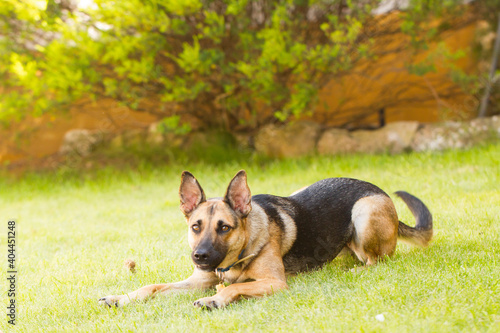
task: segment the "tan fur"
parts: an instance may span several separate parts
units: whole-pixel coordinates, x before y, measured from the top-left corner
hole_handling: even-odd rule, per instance
[[[433,229],[427,230],[423,230],[417,231],[412,228],[407,226],[400,222],[399,227],[399,236],[398,241],[412,246],[414,245],[422,247],[427,247],[433,235]]]
[[[365,197],[357,201],[352,210],[352,219],[355,230],[355,234],[353,240],[347,245],[357,256],[362,261],[368,265],[376,264],[379,259],[385,256],[391,256],[396,248],[398,233],[398,226],[399,222],[396,210],[391,199],[382,195],[375,195],[373,196]]]
[[[281,209],[278,209],[278,212],[282,220],[285,225],[286,232],[281,235],[281,251],[282,257],[289,251],[296,239],[297,235],[297,227],[293,219],[285,212]]]

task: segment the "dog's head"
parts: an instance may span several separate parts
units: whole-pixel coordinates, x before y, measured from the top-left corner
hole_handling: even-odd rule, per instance
[[[193,175],[187,171],[183,172],[179,192],[181,204],[180,208],[186,218],[189,228],[188,240],[192,251],[191,257],[198,268],[208,271],[214,271],[218,266],[225,267],[236,261],[240,253],[246,245],[247,240],[246,231],[246,219],[251,210],[251,193],[247,183],[247,176],[245,171],[241,169],[231,181],[223,198],[206,199],[203,189]]]

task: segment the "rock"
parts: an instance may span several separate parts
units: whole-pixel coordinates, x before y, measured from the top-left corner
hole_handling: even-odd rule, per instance
[[[418,122],[407,121],[409,122],[398,122],[390,123],[381,129],[373,130],[360,130],[351,132],[341,129],[331,129],[324,132],[318,143],[318,152],[321,154],[333,154],[354,152],[369,153],[381,153],[385,152],[396,153],[400,153],[410,149],[412,140],[419,126]]]
[[[324,132],[321,136],[318,142],[317,147],[318,153],[322,155],[332,155],[349,153],[354,152],[358,150],[358,142],[353,138],[351,136],[347,130],[343,129],[332,128]]]
[[[475,145],[480,144],[484,142],[496,142],[500,137],[500,116],[496,115],[491,117],[482,118],[478,118],[471,120],[469,124],[470,144]]]
[[[390,123],[379,129],[371,131],[362,130],[352,132],[352,136],[358,143],[358,147],[357,152],[368,153],[379,153],[388,152],[393,154],[400,153],[407,150],[410,150],[412,140],[416,133],[420,123],[413,121],[403,121]]]
[[[469,148],[473,146],[487,142],[497,141],[500,137],[500,117],[494,116],[495,117],[473,119],[469,122],[449,122],[434,124],[427,124],[418,130],[412,143],[412,148],[416,151],[439,151],[447,149],[460,149]]]
[[[64,137],[63,142],[59,150],[60,154],[76,154],[82,156],[87,156],[94,150],[96,146],[106,141],[109,136],[109,132],[100,130],[75,129],[69,131],[65,133]]]
[[[355,152],[368,153],[380,153],[388,151],[388,141],[386,138],[386,134],[380,130],[358,130],[351,132],[351,135],[357,144]]]
[[[452,148],[465,148],[468,143],[468,132],[463,124],[459,122],[443,122],[445,123],[431,124],[425,124],[418,130],[412,143],[412,149],[416,151],[439,151]]]
[[[491,122],[491,128],[493,132],[494,136],[495,134],[497,138],[500,138],[500,116],[497,115],[490,118],[489,118]]]
[[[389,151],[392,153],[402,153],[400,152],[411,150],[411,144],[416,133],[420,125],[418,121],[401,121],[399,122],[393,122],[386,125],[381,131],[385,132],[389,145]]]
[[[496,135],[495,131],[493,127],[492,118],[477,118],[470,121],[466,129],[469,135],[469,146],[472,145],[478,144],[482,142],[487,141],[491,139]]]
[[[320,130],[320,126],[313,122],[301,121],[287,124],[283,126],[279,126],[272,124],[263,127],[257,134],[255,138],[255,145],[256,151],[270,157],[297,157],[311,154],[315,152],[316,142],[319,136]]]

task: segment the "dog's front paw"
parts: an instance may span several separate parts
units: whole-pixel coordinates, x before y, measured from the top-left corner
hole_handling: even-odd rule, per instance
[[[225,307],[226,305],[221,298],[216,295],[215,296],[202,298],[194,302],[194,306],[209,310]]]
[[[110,295],[112,296],[107,296],[99,299],[99,304],[102,305],[106,305],[110,307],[122,307],[130,303],[130,298],[126,295]]]

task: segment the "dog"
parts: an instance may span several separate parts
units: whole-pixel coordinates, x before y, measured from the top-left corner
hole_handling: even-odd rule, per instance
[[[181,210],[185,216],[189,228],[188,241],[192,251],[191,256],[195,266],[192,276],[181,282],[149,285],[128,294],[108,296],[98,300],[101,304],[120,307],[132,302],[185,289],[206,289],[218,285],[217,292],[214,296],[202,298],[194,302],[194,306],[210,309],[224,307],[240,298],[261,297],[288,288],[285,275],[319,267],[335,258],[343,250],[350,252],[369,267],[394,253],[398,238],[420,246],[426,246],[432,238],[433,231],[432,214],[421,200],[406,192],[395,192],[409,207],[416,220],[416,227],[410,227],[399,220],[394,204],[386,193],[372,183],[350,178],[332,178],[321,180],[286,197],[263,194],[252,196],[248,185],[246,171],[240,170],[230,182],[224,197],[208,199],[196,178],[188,171],[183,172],[179,192]]]

